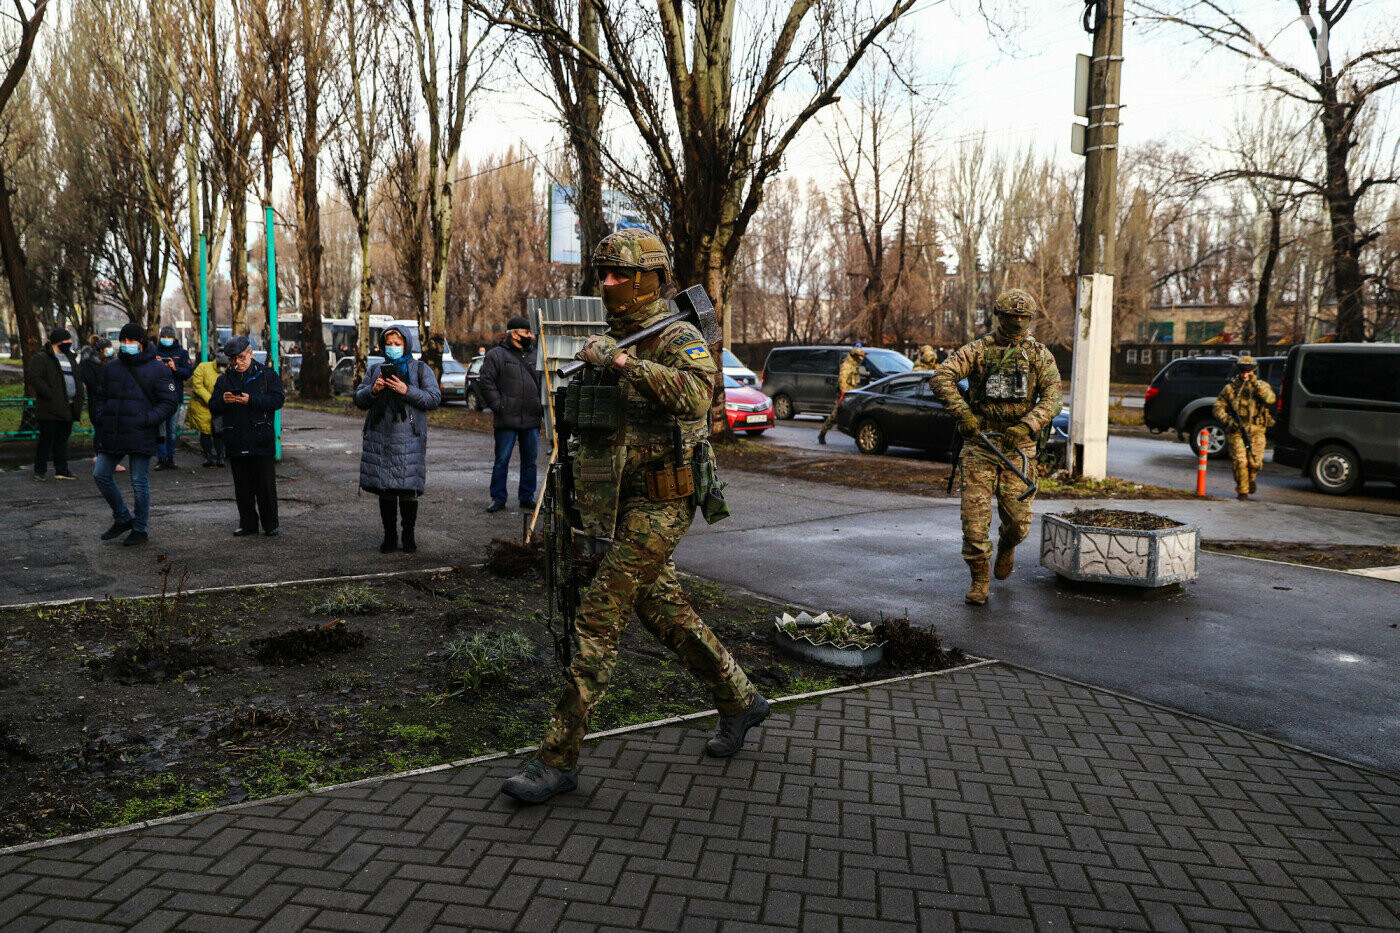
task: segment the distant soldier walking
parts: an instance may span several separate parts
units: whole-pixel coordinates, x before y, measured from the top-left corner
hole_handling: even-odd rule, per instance
[[[861,378],[859,369],[866,356],[865,348],[856,345],[841,363],[838,374],[838,396],[830,413],[823,423],[818,435],[818,443],[825,444],[825,435],[836,423],[838,410],[842,399],[846,393],[859,387]]]
[[[937,365],[937,352],[933,346],[929,345],[924,345],[920,347],[918,358],[913,367],[913,371],[931,371],[935,369]]]
[[[1232,465],[1238,499],[1245,500],[1257,489],[1256,477],[1262,466],[1266,443],[1266,431],[1273,423],[1272,409],[1277,399],[1271,387],[1257,376],[1257,363],[1251,355],[1239,357],[1235,375],[1220,393],[1213,407],[1213,416],[1225,426],[1227,446]]]
[[[956,468],[961,474],[963,553],[973,579],[964,601],[973,605],[986,604],[989,588],[991,502],[996,498],[1001,522],[994,574],[999,581],[1012,573],[1015,548],[1029,533],[1033,495],[1022,501],[1017,498],[1026,492],[1026,484],[986,447],[981,432],[997,435],[993,439],[1010,458],[1018,460],[1023,452],[1032,464],[1037,454],[1038,438],[1061,410],[1060,372],[1049,350],[1030,336],[1030,323],[1038,308],[1032,296],[1022,289],[1011,289],[995,299],[994,311],[997,323],[994,331],[957,350],[935,369],[929,381],[935,393],[958,422],[959,431],[966,440]],[[962,398],[957,382],[968,379],[968,399]]]
[[[619,349],[617,341],[665,319],[669,312],[660,290],[672,275],[662,242],[645,230],[627,229],[602,239],[592,260],[602,282],[610,334],[591,336],[576,357],[588,363],[599,387],[617,391],[597,393],[589,404],[595,423],[580,427],[574,461],[576,498],[585,536],[607,547],[574,621],[576,640],[566,688],[552,716],[537,756],[503,785],[502,792],[525,803],[538,803],[577,787],[577,763],[590,712],[602,698],[611,679],[623,630],[633,613],[710,690],[720,714],[718,733],[706,745],[706,754],[728,758],[742,748],[747,731],[764,720],[770,708],[732,656],[684,598],[671,555],[712,487],[713,472],[694,468],[709,461],[708,415],[717,368],[698,328],[680,321],[631,349]],[[614,397],[616,408],[605,412],[597,396]],[[599,428],[595,421],[614,418],[619,427]]]

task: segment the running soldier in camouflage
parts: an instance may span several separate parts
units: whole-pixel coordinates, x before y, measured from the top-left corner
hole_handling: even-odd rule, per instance
[[[840,366],[838,373],[838,395],[831,412],[824,421],[819,431],[818,442],[824,445],[827,432],[836,424],[839,406],[845,394],[859,387],[861,379],[859,369],[866,356],[865,348],[857,346],[851,350]]]
[[[1039,438],[1061,409],[1060,375],[1050,350],[1030,336],[1030,323],[1038,308],[1032,296],[1020,288],[1001,293],[993,306],[997,322],[995,330],[953,353],[935,369],[929,383],[958,424],[966,441],[957,465],[962,487],[963,556],[973,579],[964,601],[975,606],[985,604],[989,588],[991,504],[995,498],[1001,520],[995,570],[996,579],[1006,579],[1014,567],[1014,549],[1029,533],[1033,495],[1022,502],[1017,498],[1027,490],[1025,484],[976,438],[979,432],[1000,433],[1002,449],[1015,461],[1023,451],[1033,463]],[[966,377],[969,383],[968,401],[959,393],[958,382]]]
[[[934,348],[930,345],[922,345],[919,351],[919,354],[912,371],[931,371],[935,369],[937,365],[937,354]]]
[[[1220,393],[1212,409],[1213,416],[1225,426],[1227,447],[1231,461],[1238,499],[1245,500],[1257,490],[1257,475],[1261,468],[1266,447],[1266,429],[1273,424],[1272,410],[1277,398],[1271,387],[1257,376],[1257,364],[1253,357],[1246,355],[1237,360],[1237,373]]]
[[[575,464],[575,484],[584,533],[607,547],[598,569],[584,596],[575,625],[576,644],[567,686],[553,714],[537,757],[504,785],[503,792],[525,803],[537,803],[577,786],[577,761],[591,710],[604,695],[616,664],[619,641],[631,612],[712,692],[721,717],[718,734],[705,747],[710,756],[726,757],[740,751],[746,731],[766,718],[769,706],[727,650],[684,599],[671,554],[695,517],[696,501],[704,495],[691,464],[708,460],[708,413],[717,367],[698,329],[686,322],[675,323],[655,338],[622,352],[615,341],[650,325],[670,314],[659,290],[671,273],[661,241],[646,231],[626,230],[604,238],[595,252],[611,333],[590,338],[577,356],[619,388],[619,427],[580,429]],[[676,463],[678,446],[685,457]]]

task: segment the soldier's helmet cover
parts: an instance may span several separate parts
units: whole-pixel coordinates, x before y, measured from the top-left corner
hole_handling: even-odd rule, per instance
[[[1257,368],[1257,361],[1250,355],[1247,354],[1240,357],[1237,361],[1237,368],[1241,370],[1253,370]]]
[[[663,284],[671,280],[672,272],[667,253],[663,243],[656,235],[647,230],[639,228],[629,228],[615,232],[602,239],[595,249],[592,261],[595,268],[624,268],[639,272],[654,271],[658,273]]]
[[[1014,288],[1003,292],[996,298],[993,309],[995,314],[1002,315],[1034,316],[1038,309],[1035,299],[1028,291],[1020,288]]]
[[[850,351],[850,355],[858,359],[864,359],[868,353],[864,347],[858,345]]]

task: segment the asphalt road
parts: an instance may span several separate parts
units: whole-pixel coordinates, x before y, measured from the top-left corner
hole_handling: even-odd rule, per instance
[[[1109,436],[1108,471],[1111,476],[1172,488],[1195,489],[1197,460],[1187,444],[1174,441],[1174,434],[1157,436]],[[1295,469],[1267,462],[1259,478],[1260,491],[1255,495],[1260,502],[1285,504],[1400,516],[1400,486],[1387,482],[1374,482],[1364,485],[1362,494],[1338,497],[1317,493],[1311,483]],[[790,421],[780,422],[756,440],[813,450],[858,454],[851,438],[835,430],[829,432],[825,448],[817,444],[816,437],[822,418],[811,415],[801,415]],[[1212,459],[1207,469],[1207,493],[1214,496],[1234,497],[1234,486],[1228,459]],[[884,455],[928,459],[929,454],[907,449],[893,449]]]

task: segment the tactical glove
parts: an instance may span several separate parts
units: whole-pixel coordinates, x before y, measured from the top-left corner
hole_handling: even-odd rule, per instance
[[[1004,433],[1004,437],[1008,445],[1019,446],[1025,443],[1030,439],[1031,432],[1030,427],[1023,423],[1017,423],[1006,429]]]
[[[958,416],[958,430],[963,437],[969,439],[975,436],[981,430],[981,426],[975,415],[970,410],[966,410]]]
[[[575,358],[595,367],[602,368],[609,368],[620,352],[616,342],[611,336],[603,335],[593,335],[588,338],[580,351],[576,354]]]

